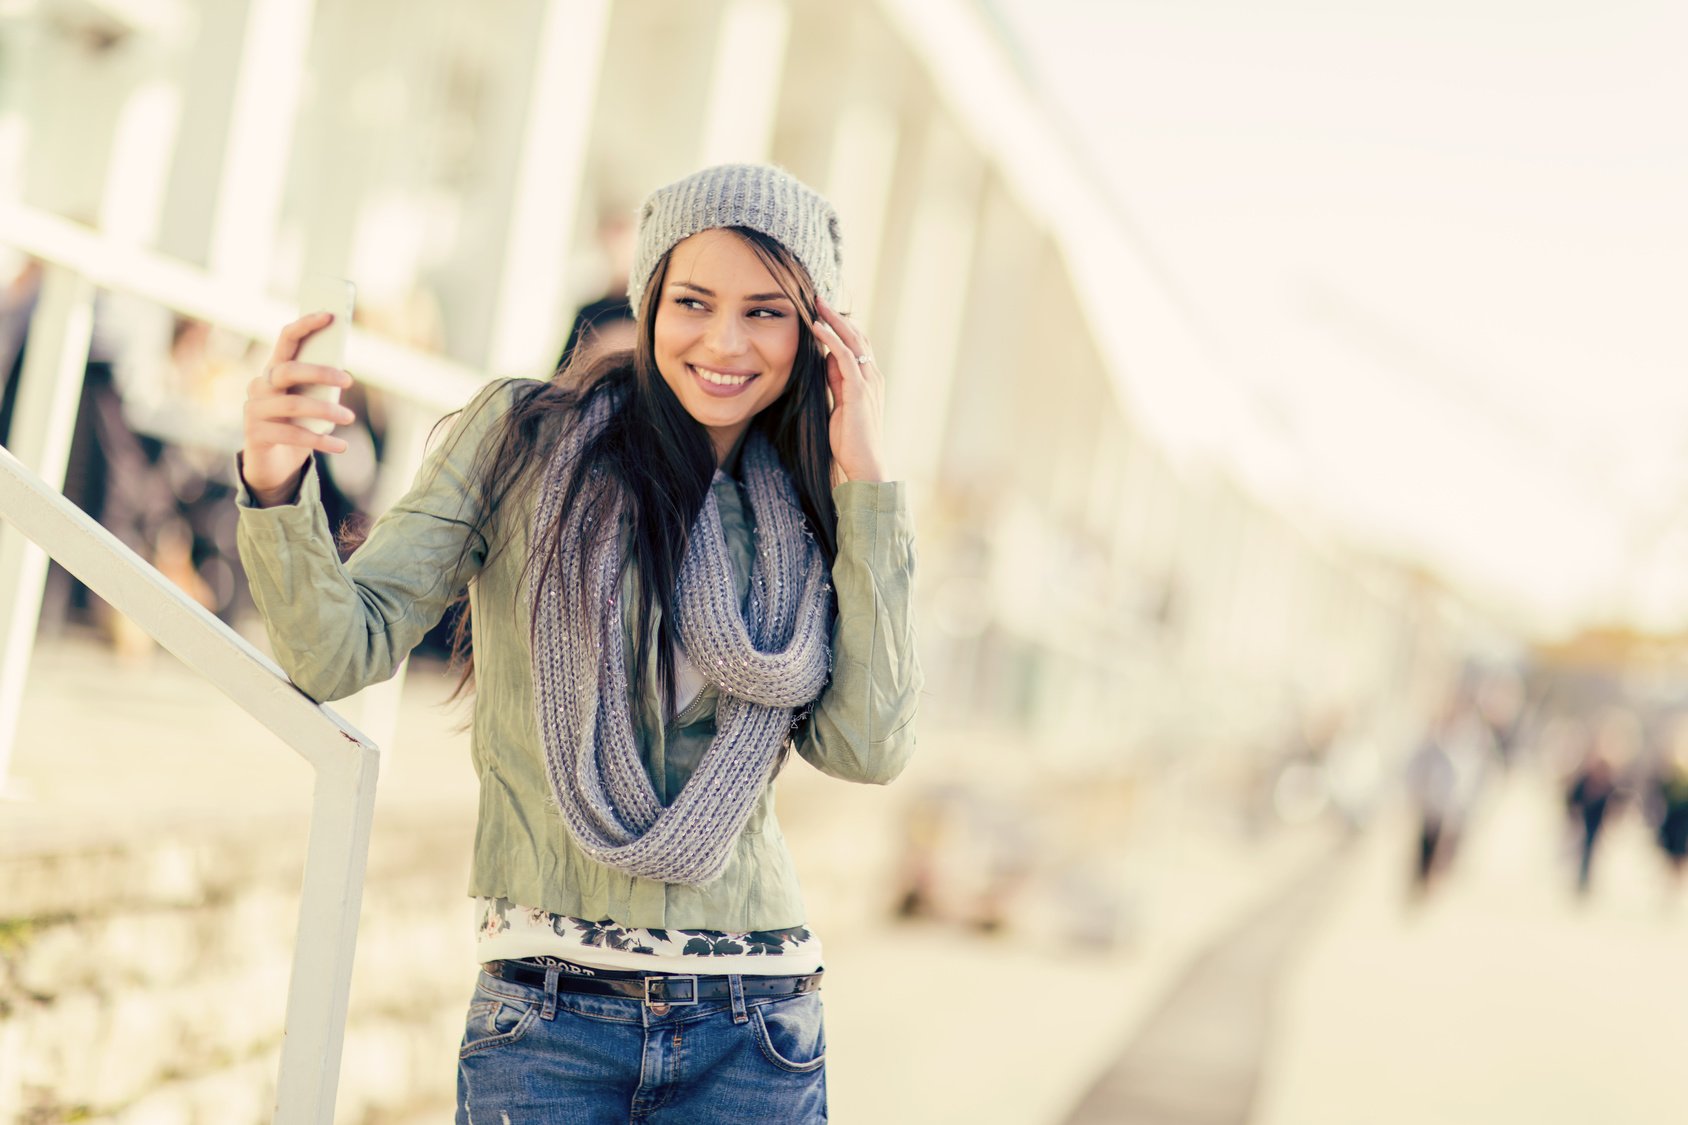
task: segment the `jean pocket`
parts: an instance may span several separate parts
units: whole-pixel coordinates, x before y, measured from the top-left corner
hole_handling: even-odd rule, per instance
[[[808,993],[795,997],[758,1005],[750,1009],[750,1021],[759,1049],[773,1065],[788,1072],[805,1073],[815,1071],[824,1065],[826,1049],[822,1002],[818,993]]]
[[[534,1002],[502,996],[491,996],[481,991],[469,1007],[464,1037],[460,1049],[460,1057],[516,1042],[528,1032],[539,1015],[538,1005]]]

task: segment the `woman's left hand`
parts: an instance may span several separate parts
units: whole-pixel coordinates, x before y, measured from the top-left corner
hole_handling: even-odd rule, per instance
[[[864,332],[823,300],[817,299],[819,317],[815,325],[817,338],[827,349],[827,379],[833,402],[830,418],[829,437],[834,463],[847,481],[882,482],[885,478],[882,456],[883,437],[884,379]]]

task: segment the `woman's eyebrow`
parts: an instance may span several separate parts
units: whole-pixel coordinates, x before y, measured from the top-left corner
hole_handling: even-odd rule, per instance
[[[780,300],[790,302],[791,298],[782,292],[775,291],[767,293],[747,295],[744,300],[750,302],[762,302]],[[686,281],[671,282],[672,287],[688,290],[713,299],[716,295],[715,292],[705,287]]]

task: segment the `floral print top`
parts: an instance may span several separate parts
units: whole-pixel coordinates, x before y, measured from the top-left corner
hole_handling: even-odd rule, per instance
[[[478,917],[477,956],[481,962],[551,956],[594,967],[664,972],[757,975],[788,975],[814,973],[822,968],[821,940],[804,927],[742,933],[695,929],[629,928],[607,920],[597,921],[568,917],[513,903],[506,898],[475,898]]]

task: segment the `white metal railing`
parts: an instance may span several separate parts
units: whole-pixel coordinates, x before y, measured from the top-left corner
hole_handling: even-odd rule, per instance
[[[0,200],[0,242],[41,260],[65,267],[103,289],[140,296],[172,310],[260,340],[269,339],[298,312],[292,304],[236,288],[209,272],[165,255],[103,237],[94,230],[45,211]],[[481,383],[478,374],[455,362],[392,343],[355,328],[347,341],[347,365],[368,385],[442,411],[460,407]]]
[[[311,701],[289,682],[281,669],[4,450],[0,448],[0,515],[11,525],[275,733],[313,766],[315,775],[309,836],[278,1083],[276,1122],[324,1125],[332,1120],[379,763],[378,748],[331,711]]]
[[[282,302],[238,291],[196,267],[108,239],[52,214],[0,201],[0,241],[47,264],[13,415],[11,449],[0,448],[0,515],[13,530],[0,529],[0,787],[4,786],[39,619],[46,561],[49,556],[224,692],[309,761],[315,771],[311,820],[279,1075],[275,1121],[290,1125],[328,1125],[333,1116],[379,761],[376,742],[298,691],[276,665],[60,494],[89,346],[95,288],[127,294],[262,341],[271,337],[297,310]],[[386,342],[354,327],[348,335],[346,367],[409,409],[394,412],[382,465],[386,502],[420,465],[429,420],[464,404],[482,382],[476,373],[449,361]],[[363,722],[390,744],[403,668],[398,676],[364,693]]]
[[[130,295],[260,341],[267,341],[298,311],[290,304],[241,290],[199,268],[144,249],[115,241],[51,213],[0,201],[0,242],[47,263],[42,290],[30,327],[28,352],[14,411],[10,445],[19,461],[53,487],[61,486],[88,350],[94,288]],[[387,507],[419,467],[430,421],[464,404],[483,381],[477,373],[451,361],[394,344],[354,327],[347,338],[346,366],[363,382],[406,408],[392,411],[377,507]],[[6,657],[0,667],[0,790],[6,785],[41,605],[46,560],[17,537],[0,535],[0,645]],[[383,745],[391,745],[404,673],[403,667],[388,683],[373,686],[344,705]]]

